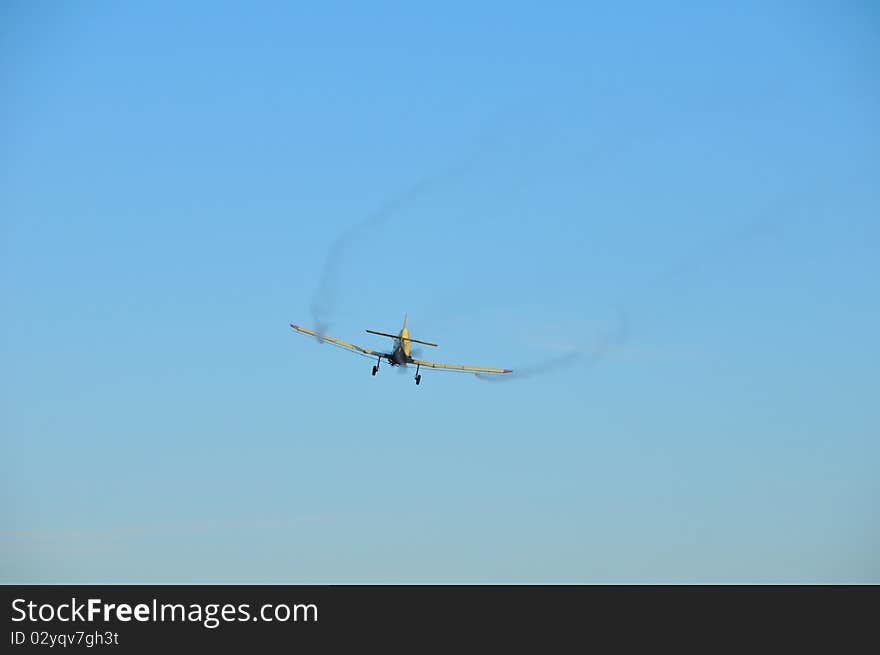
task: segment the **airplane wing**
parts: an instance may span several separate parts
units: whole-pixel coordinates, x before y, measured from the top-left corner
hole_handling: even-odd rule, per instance
[[[442,364],[418,360],[413,359],[411,363],[422,366],[438,369],[442,369],[455,370],[484,373],[495,373],[499,374],[510,373],[513,371],[508,369],[489,368]]]
[[[290,327],[301,333],[313,336],[320,340],[329,342],[355,352],[378,357],[387,357],[387,354],[360,347],[334,338],[326,335],[322,335],[314,331],[291,323]]]

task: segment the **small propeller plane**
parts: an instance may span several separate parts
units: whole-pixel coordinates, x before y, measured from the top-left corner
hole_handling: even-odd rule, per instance
[[[416,343],[434,347],[439,344],[411,338],[406,325],[407,318],[405,314],[403,326],[398,335],[366,329],[366,333],[387,337],[393,339],[394,347],[391,353],[380,352],[354,345],[294,324],[289,324],[292,329],[304,334],[314,336],[320,341],[326,341],[356,353],[377,358],[376,364],[372,366],[372,375],[375,376],[383,359],[387,360],[392,367],[416,364],[415,384],[419,385],[421,380],[420,367],[425,366],[430,368],[485,373],[503,374],[513,372],[509,369],[503,369],[442,364],[414,359],[411,353],[411,344]]]

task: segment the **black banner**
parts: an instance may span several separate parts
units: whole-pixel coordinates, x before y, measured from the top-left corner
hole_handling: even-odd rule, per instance
[[[6,618],[5,651],[13,653],[46,649],[98,649],[115,652],[214,649],[366,647],[418,651],[439,646],[460,650],[530,644],[567,650],[574,646],[586,647],[610,640],[615,646],[673,646],[691,643],[713,646],[735,643],[747,646],[791,645],[796,642],[837,644],[867,638],[878,608],[878,587],[808,586],[216,586],[2,586]]]

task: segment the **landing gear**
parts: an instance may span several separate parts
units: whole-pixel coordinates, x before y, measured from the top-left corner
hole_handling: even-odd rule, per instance
[[[377,358],[377,364],[372,366],[372,374],[374,377],[377,373],[379,369],[379,365],[381,362],[381,358]]]
[[[419,385],[421,380],[421,376],[419,372],[420,365],[417,365],[417,371],[415,377],[415,382],[417,386]]]

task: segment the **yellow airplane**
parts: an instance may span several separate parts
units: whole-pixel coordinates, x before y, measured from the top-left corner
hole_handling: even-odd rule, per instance
[[[290,324],[291,328],[301,333],[313,336],[322,341],[326,341],[354,352],[368,356],[377,357],[377,362],[372,368],[372,375],[376,376],[382,359],[386,359],[392,366],[405,366],[409,364],[416,364],[415,384],[419,385],[421,380],[420,367],[424,366],[436,369],[441,369],[467,371],[477,373],[494,373],[499,374],[512,373],[510,369],[476,367],[442,364],[414,359],[411,355],[411,343],[417,343],[434,347],[438,344],[411,338],[406,325],[407,318],[405,314],[403,327],[397,335],[366,329],[367,333],[388,337],[394,339],[394,347],[392,353],[384,353],[360,347],[316,332],[294,324]]]

